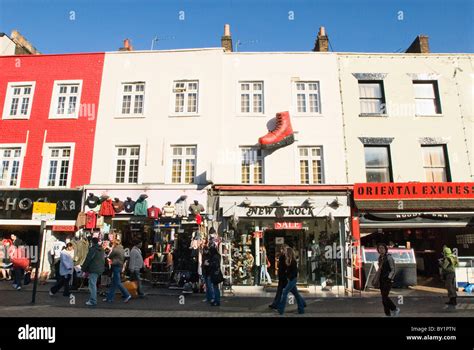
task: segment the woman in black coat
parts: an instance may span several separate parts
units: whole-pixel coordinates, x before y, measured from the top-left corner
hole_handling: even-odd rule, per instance
[[[221,262],[221,257],[216,247],[212,245],[210,249],[209,248],[210,260],[209,272],[213,288],[213,300],[211,303],[212,306],[220,306],[220,294],[219,285],[222,281]]]

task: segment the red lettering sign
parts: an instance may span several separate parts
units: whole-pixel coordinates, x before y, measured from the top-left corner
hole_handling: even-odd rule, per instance
[[[418,199],[474,199],[474,182],[462,183],[444,183],[367,183],[354,185],[354,200],[383,200]]]
[[[274,225],[274,229],[277,230],[299,230],[303,229],[303,223],[299,222],[275,222]]]
[[[55,231],[70,232],[74,232],[75,230],[75,226],[63,225],[53,225],[52,230]]]

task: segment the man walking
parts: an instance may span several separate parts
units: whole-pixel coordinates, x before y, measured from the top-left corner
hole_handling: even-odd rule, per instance
[[[445,282],[445,286],[448,292],[449,301],[445,304],[454,306],[457,305],[457,296],[455,282],[455,269],[458,265],[458,260],[456,256],[452,252],[450,248],[444,245],[443,250],[443,257],[440,262],[442,270],[442,275]]]
[[[142,289],[141,279],[140,275],[140,271],[144,266],[144,262],[142,254],[140,249],[142,245],[142,241],[135,241],[133,246],[130,252],[129,269],[130,273],[130,277],[132,281],[136,281],[137,285],[137,291],[139,298],[143,298],[145,295]]]
[[[92,245],[89,250],[86,258],[82,266],[82,271],[88,273],[89,275],[88,277],[89,281],[88,285],[90,293],[89,299],[85,304],[93,307],[97,305],[97,281],[99,276],[104,272],[105,268],[105,253],[102,247],[97,243],[99,242],[98,238],[92,238]]]
[[[287,274],[287,269],[285,256],[285,252],[288,246],[285,244],[283,244],[280,249],[280,254],[278,258],[278,282],[277,291],[275,297],[273,301],[268,307],[276,310],[281,300],[282,292],[286,286],[288,281]]]

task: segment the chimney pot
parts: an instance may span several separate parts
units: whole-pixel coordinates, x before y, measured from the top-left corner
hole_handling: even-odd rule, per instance
[[[224,36],[231,36],[230,30],[230,26],[229,24],[225,24],[224,29]]]
[[[322,36],[326,36],[325,28],[323,25],[321,28],[320,26],[319,35]]]
[[[133,51],[133,46],[131,44],[131,40],[127,38],[123,40],[123,47],[119,48],[119,51]]]
[[[232,52],[233,50],[232,38],[231,35],[230,30],[230,26],[229,24],[225,24],[224,29],[224,34],[221,38],[221,47],[223,47],[225,52]]]
[[[328,36],[326,34],[325,27],[321,26],[318,33],[314,48],[313,49],[314,52],[328,52],[329,42]]]

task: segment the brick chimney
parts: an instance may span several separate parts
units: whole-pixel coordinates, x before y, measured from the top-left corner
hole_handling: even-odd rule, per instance
[[[405,52],[408,53],[418,53],[425,54],[430,53],[429,42],[429,37],[426,35],[418,35],[416,38]]]
[[[11,40],[15,43],[16,47],[15,51],[15,55],[36,54],[40,54],[40,52],[20,33],[16,30],[12,30],[11,35]]]
[[[133,46],[131,44],[130,38],[129,40],[128,38],[123,41],[123,47],[119,48],[119,51],[133,51]]]
[[[221,45],[224,49],[225,52],[232,52],[233,50],[232,39],[230,31],[230,26],[229,24],[225,24],[224,29],[224,34],[221,38]]]
[[[329,39],[328,38],[325,31],[325,27],[320,27],[313,51],[318,52],[328,52]]]

